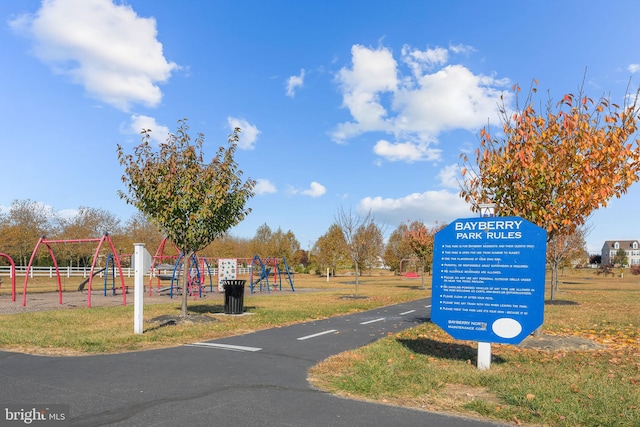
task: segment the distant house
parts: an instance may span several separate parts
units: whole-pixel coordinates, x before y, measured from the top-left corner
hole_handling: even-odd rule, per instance
[[[617,252],[621,249],[625,251],[628,261],[628,265],[640,265],[640,243],[636,240],[611,240],[605,242],[602,248],[601,257],[601,265],[607,265],[611,264]]]

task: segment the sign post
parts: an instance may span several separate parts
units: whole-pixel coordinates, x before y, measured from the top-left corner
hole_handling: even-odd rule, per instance
[[[517,217],[481,218],[458,219],[436,234],[434,242],[434,251],[431,320],[456,339],[478,341],[478,369],[488,369],[490,365],[491,351],[490,343],[518,344],[544,322],[544,296],[546,249],[546,231],[527,220]]]
[[[151,256],[145,248],[144,243],[134,243],[134,255],[133,259],[134,269],[134,334],[143,334],[143,305],[144,283],[144,273],[150,268],[151,260]]]

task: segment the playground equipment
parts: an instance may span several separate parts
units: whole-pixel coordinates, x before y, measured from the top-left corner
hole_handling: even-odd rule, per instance
[[[411,279],[416,278],[421,278],[422,272],[418,270],[418,264],[422,265],[422,260],[418,258],[405,258],[401,260],[399,268],[399,273],[402,278],[407,278]]]
[[[166,244],[168,239],[165,237],[161,242],[153,258],[151,269],[152,272],[157,271],[164,261],[168,259],[172,261],[172,274],[156,274],[155,277],[157,281],[157,294],[168,293],[172,299],[175,288],[175,292],[182,292],[180,276],[185,273],[184,262],[184,255],[174,243],[173,246],[175,253],[174,255],[165,255]],[[208,273],[210,292],[213,292],[213,282],[211,269],[209,263],[206,259],[193,254],[187,274],[187,291],[190,296],[195,296],[202,297],[202,292],[205,285],[205,273]],[[152,295],[154,275],[153,273],[150,278],[149,289],[149,295]],[[161,281],[166,281],[170,280],[170,286],[161,286]]]
[[[258,255],[255,255],[252,261],[250,277],[250,290],[252,294],[256,285],[260,285],[260,290],[262,293],[264,287],[269,294],[271,289],[269,282],[269,277],[273,275],[273,282],[271,286],[273,286],[274,290],[282,290],[282,280],[283,272],[279,265],[282,264],[284,268],[284,272],[291,288],[291,290],[295,292],[292,274],[288,266],[284,257],[279,260],[277,257],[261,259]],[[254,270],[259,266],[259,274],[254,282]]]
[[[15,302],[16,300],[16,272],[15,263],[12,258],[8,255],[3,253],[0,253],[0,257],[7,259],[11,266],[10,275],[12,283],[12,301]],[[2,281],[0,277],[0,286],[2,283]]]
[[[224,285],[225,281],[230,280],[238,280],[238,258],[219,258],[217,261],[218,285],[218,292],[224,292]]]
[[[154,273],[160,269],[159,266],[163,265],[165,259],[169,259],[174,267],[174,272],[171,276],[159,274],[155,274],[155,278],[157,279],[157,291],[158,293],[166,291],[168,288],[163,288],[161,284],[161,280],[172,280],[172,286],[173,284],[173,278],[175,274],[175,265],[178,259],[182,254],[174,243],[173,246],[175,253],[174,255],[165,255],[165,249],[167,240],[166,236],[161,242],[157,249],[155,254],[152,259],[151,272],[149,286],[149,296],[152,296]]]
[[[208,272],[209,280],[209,291],[213,293],[213,282],[211,269],[208,261],[204,258],[200,258],[194,253],[191,259],[190,268],[186,271],[187,277],[187,291],[190,296],[202,297],[203,289],[205,286],[205,276]],[[181,275],[185,274],[183,254],[180,254],[174,266],[172,275],[170,277],[171,282],[170,286],[158,289],[158,294],[169,292],[170,297],[173,298],[174,289],[178,292],[182,292],[181,283],[182,285]],[[167,280],[168,276],[161,275],[159,278]]]
[[[117,293],[115,282],[115,266],[113,254],[109,253],[107,257],[105,269],[99,270],[93,274],[99,274],[104,272],[104,296],[107,297],[107,283],[110,276],[111,280],[111,295],[115,296]],[[109,272],[111,273],[109,277]]]
[[[104,296],[107,296],[107,285],[109,268],[111,265],[111,271],[112,285],[111,290],[114,297],[117,293],[115,285],[115,268],[113,260],[113,254],[109,253],[106,260],[106,266],[99,270],[94,271],[92,275],[91,275],[81,283],[78,287],[78,291],[82,292],[85,286],[89,281],[93,277],[104,272]]]
[[[98,242],[93,258],[88,280],[86,283],[88,285],[87,296],[87,307],[91,308],[91,301],[92,281],[94,276],[98,274],[95,270],[97,259],[104,242],[108,243],[121,280],[121,284],[123,303],[126,307],[126,290],[124,281],[124,277],[119,259],[112,241],[108,234],[104,234],[101,238],[75,239],[47,240],[44,235],[39,239],[33,251],[26,270],[23,291],[22,305],[26,306],[27,285],[34,258],[40,246],[44,244],[47,248],[54,265],[56,273],[59,297],[59,303],[62,304],[62,287],[60,273],[55,255],[50,245],[62,243],[91,243]]]

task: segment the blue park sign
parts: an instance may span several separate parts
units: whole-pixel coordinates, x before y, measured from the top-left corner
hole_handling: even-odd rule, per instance
[[[518,344],[543,324],[544,316],[545,268],[547,231],[520,217],[490,217],[480,218],[458,219],[435,235],[434,249],[431,320],[456,339],[493,343]]]

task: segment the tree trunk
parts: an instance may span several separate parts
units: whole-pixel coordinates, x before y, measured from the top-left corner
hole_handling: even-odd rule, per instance
[[[550,300],[553,301],[555,300],[555,294],[557,290],[558,274],[558,263],[553,261],[552,266],[550,290]]]
[[[188,297],[188,285],[190,266],[189,264],[192,258],[193,252],[188,252],[190,253],[184,255],[183,264],[182,290],[182,302],[181,317],[186,318],[188,315],[187,307]]]
[[[359,272],[358,263],[356,260],[355,265],[355,273],[356,279],[355,290],[355,294],[356,298],[358,296],[359,278]]]

